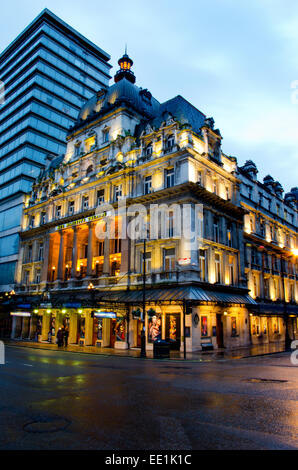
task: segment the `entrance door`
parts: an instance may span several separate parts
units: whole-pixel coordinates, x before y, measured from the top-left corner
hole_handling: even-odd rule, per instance
[[[138,320],[137,321],[137,347],[140,348],[141,348],[141,337],[143,325],[142,321]]]
[[[115,343],[116,339],[116,321],[117,320],[113,319],[111,321],[110,339],[110,347],[114,348]]]
[[[18,317],[17,315],[15,322],[16,320],[15,327],[15,338],[21,338],[22,328],[23,321],[23,317]]]
[[[170,344],[170,349],[173,350],[179,350],[180,348],[181,337],[180,328],[180,314],[178,313],[176,314],[167,314],[166,317],[166,339]]]
[[[22,338],[24,339],[28,339],[30,327],[30,317],[23,317],[22,334]]]
[[[78,315],[78,320],[77,337],[77,342],[79,345],[80,339],[85,339],[85,317],[83,317],[80,315]]]
[[[218,348],[222,348],[224,347],[223,334],[223,329],[222,316],[221,314],[217,314],[216,317],[216,322],[217,320],[216,327],[216,332],[217,342]]]

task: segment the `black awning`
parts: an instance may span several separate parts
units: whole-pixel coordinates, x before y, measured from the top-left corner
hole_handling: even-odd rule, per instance
[[[210,290],[206,290],[200,287],[186,286],[181,286],[181,287],[150,289],[146,289],[146,302],[169,302],[173,301],[182,302],[183,300],[201,303],[209,302],[213,303],[232,304],[245,304],[256,305],[256,302],[247,294],[242,294],[224,291]],[[98,301],[106,301],[140,303],[143,299],[143,290],[130,290],[132,291],[104,292],[104,291],[95,296]]]

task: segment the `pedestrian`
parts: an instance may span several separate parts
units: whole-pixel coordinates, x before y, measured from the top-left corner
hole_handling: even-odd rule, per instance
[[[68,342],[69,332],[67,325],[64,330],[64,346],[66,347],[68,346]]]
[[[51,343],[52,341],[52,333],[51,329],[48,333],[48,342]]]
[[[58,330],[57,335],[57,341],[58,347],[62,347],[63,345],[63,332],[61,328],[61,326]]]

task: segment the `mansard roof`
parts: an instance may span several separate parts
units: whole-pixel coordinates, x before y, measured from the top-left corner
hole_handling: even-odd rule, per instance
[[[144,129],[149,125],[153,130],[159,129],[162,123],[166,121],[171,117],[175,120],[181,124],[189,125],[197,134],[201,134],[201,129],[204,124],[206,116],[180,95],[179,95],[165,102],[160,104],[158,112],[154,118],[142,121],[142,123],[137,127],[136,132],[136,137],[139,137]]]
[[[145,90],[135,85],[125,78],[122,78],[120,81],[114,84],[106,90],[102,90],[91,98],[87,102],[82,108],[79,114],[78,121],[78,125],[82,120],[84,121],[89,118],[98,113],[102,114],[105,112],[109,112],[114,106],[124,104],[129,106],[146,118],[151,118],[157,115],[161,104],[154,98],[148,90]]]

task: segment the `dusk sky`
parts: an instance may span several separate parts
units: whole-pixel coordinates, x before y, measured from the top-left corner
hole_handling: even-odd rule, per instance
[[[237,157],[240,166],[248,159],[254,160],[258,167],[260,180],[269,173],[280,182],[286,191],[298,184],[298,94],[297,90],[297,104],[293,103],[291,83],[297,80],[298,91],[298,3],[294,0],[251,0],[247,2],[232,0],[214,0],[210,2],[195,0],[184,2],[176,0],[128,0],[124,1],[78,0],[48,0],[46,4],[36,0],[11,0],[1,5],[0,51],[4,48],[46,7],[110,54],[113,67],[111,75],[115,74],[118,58],[123,54],[126,42],[129,54],[134,61],[134,70],[137,80],[136,84],[148,89],[160,102],[180,94],[208,116],[212,116],[223,137],[223,152]]]

